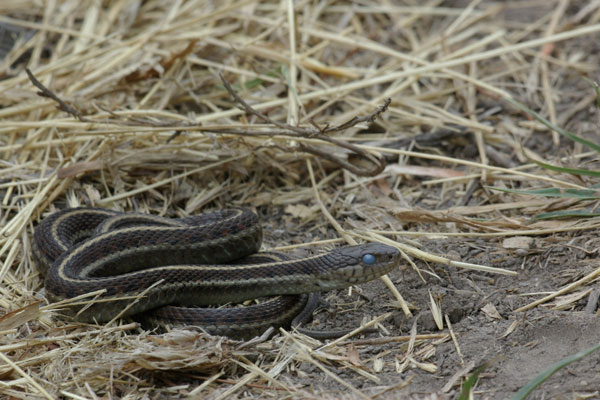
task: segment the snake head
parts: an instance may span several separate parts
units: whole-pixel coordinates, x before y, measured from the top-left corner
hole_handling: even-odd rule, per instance
[[[336,249],[328,254],[327,260],[336,267],[329,268],[318,277],[318,285],[321,290],[327,290],[347,287],[356,284],[367,282],[379,277],[393,270],[399,263],[400,251],[394,247],[380,243],[368,243],[360,245],[345,247]]]

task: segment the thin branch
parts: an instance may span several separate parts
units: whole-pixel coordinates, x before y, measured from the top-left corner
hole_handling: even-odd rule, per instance
[[[265,122],[273,125],[283,130],[279,135],[295,137],[312,138],[319,139],[349,150],[370,163],[373,167],[367,168],[353,164],[333,155],[330,151],[324,150],[313,146],[300,143],[296,147],[301,151],[307,152],[332,162],[353,173],[360,176],[374,176],[380,173],[385,167],[385,162],[383,158],[379,158],[357,146],[345,141],[328,136],[327,133],[338,132],[353,127],[359,123],[367,121],[372,122],[381,114],[386,111],[392,99],[387,99],[384,104],[372,113],[368,115],[359,117],[354,117],[350,120],[338,126],[330,128],[328,123],[324,129],[320,129],[316,123],[311,122],[312,127],[298,127],[276,121],[256,110],[242,99],[225,79],[221,73],[220,77],[226,89],[240,107],[241,109]]]
[[[266,123],[274,125],[282,129],[291,131],[297,133],[301,136],[307,135],[306,129],[279,122],[272,119],[266,115],[259,112],[253,108],[242,99],[235,91],[221,73],[219,76],[229,94],[234,98],[235,102],[239,104],[239,108],[243,110],[247,113],[255,116]]]
[[[108,124],[132,126],[132,122],[144,126],[173,128],[177,132],[167,140],[170,141],[181,132],[178,128],[193,128],[205,132],[220,134],[230,134],[242,136],[280,136],[298,138],[318,139],[349,151],[359,158],[367,162],[370,166],[362,165],[358,163],[347,161],[324,148],[297,142],[292,146],[276,146],[287,151],[300,151],[312,154],[335,164],[359,176],[374,176],[383,171],[385,164],[384,160],[361,148],[346,141],[332,137],[328,134],[342,131],[353,127],[362,122],[372,122],[388,109],[391,99],[387,99],[384,104],[373,112],[365,116],[357,116],[337,126],[331,127],[328,122],[322,129],[314,121],[310,121],[312,126],[302,127],[279,122],[256,110],[240,97],[220,73],[224,87],[233,98],[240,109],[266,123],[279,129],[263,130],[256,130],[210,127],[177,121],[169,122],[143,120],[135,118],[125,121],[113,112],[106,110],[115,119],[107,119],[103,121],[95,121]],[[93,122],[74,107],[69,105],[38,81],[30,70],[26,69],[27,74],[33,85],[40,89],[39,96],[50,98],[59,104],[59,108],[83,122]]]
[[[40,82],[36,79],[30,70],[27,67],[25,70],[31,82],[35,86],[41,90],[37,94],[41,97],[46,97],[51,99],[58,103],[60,109],[65,112],[73,116],[83,122],[91,122],[81,114],[81,112],[74,107],[67,104],[50,90],[47,88]]]
[[[385,103],[372,113],[368,115],[360,117],[354,117],[348,121],[336,127],[328,128],[327,127],[321,132],[327,133],[339,131],[347,129],[356,125],[362,122],[366,122],[373,123],[377,117],[386,111],[388,107],[391,102],[391,98],[389,98],[384,102]]]

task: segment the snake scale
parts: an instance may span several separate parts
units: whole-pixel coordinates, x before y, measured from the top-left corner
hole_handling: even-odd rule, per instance
[[[33,255],[40,270],[45,276],[45,286],[48,299],[53,302],[64,301],[102,290],[92,301],[70,307],[68,312],[78,320],[85,322],[106,322],[118,317],[134,316],[151,327],[158,326],[197,325],[211,333],[237,337],[246,337],[262,332],[270,326],[296,326],[314,311],[316,296],[312,293],[342,288],[372,280],[391,271],[400,262],[398,249],[379,243],[371,243],[339,248],[326,253],[298,259],[291,259],[280,253],[259,253],[262,240],[262,231],[257,215],[247,209],[230,209],[184,218],[174,219],[142,214],[126,213],[99,208],[67,208],[51,214],[38,225],[33,236]],[[203,306],[237,303],[261,297],[279,296],[259,304],[240,308],[207,308]]]

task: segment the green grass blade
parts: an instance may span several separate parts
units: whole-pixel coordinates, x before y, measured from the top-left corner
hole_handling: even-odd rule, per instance
[[[457,400],[470,400],[472,391],[476,384],[480,374],[487,368],[492,364],[489,361],[480,366],[476,368],[473,372],[465,381],[461,386],[461,392]]]
[[[485,186],[487,189],[516,194],[533,195],[555,198],[572,198],[580,200],[600,199],[600,191],[589,189],[572,189],[574,188],[567,189],[553,188],[531,189],[513,189]]]
[[[534,159],[529,160],[533,162],[543,168],[554,171],[572,174],[577,175],[584,175],[589,176],[600,177],[600,171],[589,170],[563,167],[560,167],[545,163]]]
[[[596,93],[596,106],[599,110],[600,108],[600,89],[599,85],[595,82],[585,77],[582,78],[589,83],[595,91]]]
[[[558,219],[573,218],[575,217],[580,218],[584,218],[595,217],[600,216],[600,212],[592,212],[585,210],[576,210],[570,211],[560,211],[544,213],[535,216],[534,219],[539,220]]]
[[[519,102],[509,97],[505,97],[504,99],[519,109],[535,118],[550,129],[562,135],[567,137],[576,142],[578,142],[600,153],[600,145],[579,137],[574,134],[559,127],[553,124],[542,116],[527,107]]]
[[[598,350],[600,350],[600,343],[588,349],[582,351],[566,358],[560,361],[547,369],[540,374],[523,387],[513,396],[512,400],[523,400],[536,388],[543,383],[556,372],[570,364],[581,359]]]

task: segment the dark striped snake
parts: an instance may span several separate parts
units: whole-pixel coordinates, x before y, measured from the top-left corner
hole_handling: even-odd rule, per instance
[[[246,209],[231,209],[179,219],[173,219],[141,214],[125,213],[98,208],[73,208],[55,212],[43,220],[35,230],[32,247],[35,260],[45,277],[46,295],[51,302],[63,301],[101,290],[102,294],[84,304],[70,307],[68,312],[77,320],[84,322],[106,322],[118,317],[134,316],[150,327],[162,326],[196,325],[210,333],[238,337],[248,337],[259,333],[271,326],[283,326],[295,328],[311,315],[318,297],[313,293],[342,288],[372,280],[391,271],[400,262],[398,249],[379,243],[372,243],[340,248],[326,253],[293,260],[280,253],[258,253],[263,237],[257,215]],[[261,297],[281,295],[256,305],[236,308],[207,308],[203,306],[237,303]]]

